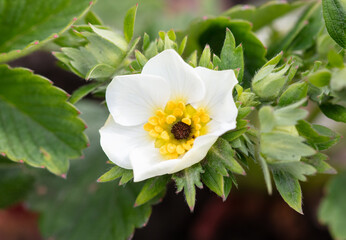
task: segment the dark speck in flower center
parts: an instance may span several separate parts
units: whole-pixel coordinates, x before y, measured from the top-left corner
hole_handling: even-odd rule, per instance
[[[186,139],[190,136],[191,132],[191,126],[184,123],[180,121],[180,122],[175,123],[172,127],[171,132],[177,140]]]

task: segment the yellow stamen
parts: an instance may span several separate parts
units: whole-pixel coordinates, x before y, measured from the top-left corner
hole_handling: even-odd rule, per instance
[[[168,141],[169,140],[169,136],[167,132],[168,131],[163,131],[160,136],[162,139]]]
[[[191,119],[189,118],[184,118],[183,117],[182,122],[188,125],[191,125]]]
[[[176,145],[174,144],[171,143],[167,144],[167,151],[170,153],[174,153],[176,149]]]
[[[204,123],[208,123],[210,120],[210,118],[208,114],[203,114],[200,118],[201,122]]]
[[[168,115],[166,118],[166,122],[167,124],[171,124],[176,121],[176,117],[173,115]]]
[[[159,152],[163,155],[167,154],[167,146],[165,145],[159,148]]]
[[[167,102],[165,109],[157,109],[154,116],[150,117],[143,127],[145,131],[147,131],[150,136],[154,138],[154,145],[158,150],[164,159],[175,159],[181,156],[191,149],[193,146],[195,138],[208,133],[208,128],[207,124],[210,120],[210,116],[206,112],[205,108],[198,108],[198,111],[191,105],[179,100]],[[189,132],[185,138],[176,137],[175,130],[173,131],[173,126],[181,122],[191,126]],[[179,129],[179,131],[184,131],[183,129]]]
[[[155,138],[159,136],[159,134],[154,130],[150,130],[149,133],[149,135]]]
[[[150,117],[148,121],[149,123],[153,125],[157,125],[159,122],[157,117],[155,116],[151,117]]]
[[[178,117],[182,116],[184,112],[183,111],[183,110],[179,108],[175,108],[173,112],[173,116],[174,114],[177,118]]]
[[[160,126],[155,126],[154,129],[156,132],[161,133],[163,130],[164,129]]]

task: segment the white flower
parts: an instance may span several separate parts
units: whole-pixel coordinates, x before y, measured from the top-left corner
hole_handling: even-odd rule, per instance
[[[148,61],[145,65],[141,74],[116,76],[108,86],[106,92],[106,101],[111,114],[105,124],[100,130],[102,148],[110,160],[120,167],[133,170],[135,183],[152,177],[174,173],[189,167],[201,161],[220,135],[236,127],[237,110],[231,93],[237,81],[233,70],[216,71],[201,67],[193,68],[189,65],[173,50],[165,50]]]

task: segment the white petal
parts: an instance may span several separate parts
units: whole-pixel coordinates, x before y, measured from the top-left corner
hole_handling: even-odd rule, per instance
[[[172,173],[180,171],[193,165],[201,161],[207,154],[207,153],[211,147],[217,140],[218,136],[212,134],[208,134],[196,138],[196,139],[192,148],[181,158],[179,162],[174,169],[169,173]]]
[[[200,100],[204,97],[205,93],[205,87],[202,81],[199,76],[195,73],[194,69],[183,60],[178,53],[171,49],[162,52],[149,60],[145,65],[142,70],[142,74],[147,74],[156,75],[164,78],[168,80],[170,85],[171,91],[171,99],[182,98],[188,102],[186,103],[192,103]]]
[[[157,108],[164,108],[170,96],[170,91],[169,86],[166,80],[160,77],[149,75],[138,74],[134,75],[130,75],[116,76],[108,86],[106,92],[106,101],[111,114],[116,122],[124,126],[132,126],[141,124],[147,122],[148,118],[152,116]]]
[[[132,169],[132,166],[129,157],[130,152],[136,148],[144,145],[150,142],[147,132],[143,131],[143,126],[134,126],[128,127],[117,124],[110,115],[105,124],[99,131],[100,133],[100,143],[103,150],[106,154],[109,159],[110,160],[120,167],[128,169]]]
[[[235,121],[238,113],[237,109],[232,96],[233,88],[238,82],[236,78],[233,70],[214,71],[203,67],[198,67],[194,70],[202,79],[206,87],[206,94],[204,98],[198,103],[194,106],[200,106],[205,107],[210,114],[211,118],[218,121],[223,122],[230,122]]]
[[[174,170],[177,165],[182,159],[164,160],[158,149],[154,147],[154,144],[151,145],[148,145],[144,147],[138,148],[131,152],[130,156],[130,160],[133,167],[134,178],[134,182],[138,182],[152,177],[159,176],[170,173]]]

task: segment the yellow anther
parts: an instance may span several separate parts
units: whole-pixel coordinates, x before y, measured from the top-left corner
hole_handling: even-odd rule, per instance
[[[175,108],[173,112],[173,116],[174,115],[177,117],[179,117],[183,115],[184,114],[183,110],[179,108]]]
[[[166,106],[168,110],[173,110],[176,106],[175,102],[173,101],[168,101],[167,105]]]
[[[150,123],[146,123],[146,125],[145,123],[143,127],[144,129],[144,130],[149,132],[149,131],[153,129],[153,127]]]
[[[202,124],[195,124],[195,128],[196,130],[200,130],[202,126],[200,125]]]
[[[155,138],[159,136],[159,135],[156,131],[152,129],[152,130],[149,131],[149,135]]]
[[[200,135],[200,131],[196,131],[194,134],[195,137],[199,137]]]
[[[155,116],[151,117],[150,117],[148,121],[149,123],[153,125],[157,125],[159,123],[159,119]]]
[[[167,150],[167,146],[165,145],[159,148],[159,152],[163,155],[167,154],[168,153]]]
[[[191,139],[186,142],[186,143],[190,145],[192,145],[194,143],[194,139]]]
[[[194,115],[192,119],[195,124],[198,124],[200,122],[200,118],[196,115],[195,116]]]
[[[180,155],[186,152],[185,151],[185,150],[183,146],[182,145],[178,145],[176,148],[176,152]]]
[[[164,145],[166,145],[166,141],[160,138],[156,138],[155,143],[154,144],[155,148],[159,148],[163,146]]]
[[[184,111],[185,109],[185,103],[183,101],[179,101],[177,105],[177,107]]]
[[[184,148],[184,149],[188,151],[189,150],[193,147],[192,146],[186,142],[187,143],[183,143],[182,145]]]
[[[154,127],[154,130],[159,133],[160,133],[164,130],[163,129],[162,127],[157,125],[157,126]]]
[[[167,132],[168,131],[163,131],[160,136],[162,139],[168,141],[169,140],[169,136]]]
[[[189,118],[184,118],[183,117],[182,122],[188,125],[191,125],[191,119]]]
[[[168,115],[166,118],[166,122],[167,124],[171,124],[176,121],[176,117],[173,115]]]
[[[165,116],[165,112],[161,109],[160,109],[156,111],[156,115],[159,117],[161,117]]]
[[[210,118],[208,114],[205,114],[201,115],[200,119],[202,123],[206,123],[210,121]]]
[[[174,153],[176,149],[176,145],[174,144],[171,143],[167,144],[167,151],[170,153]]]

